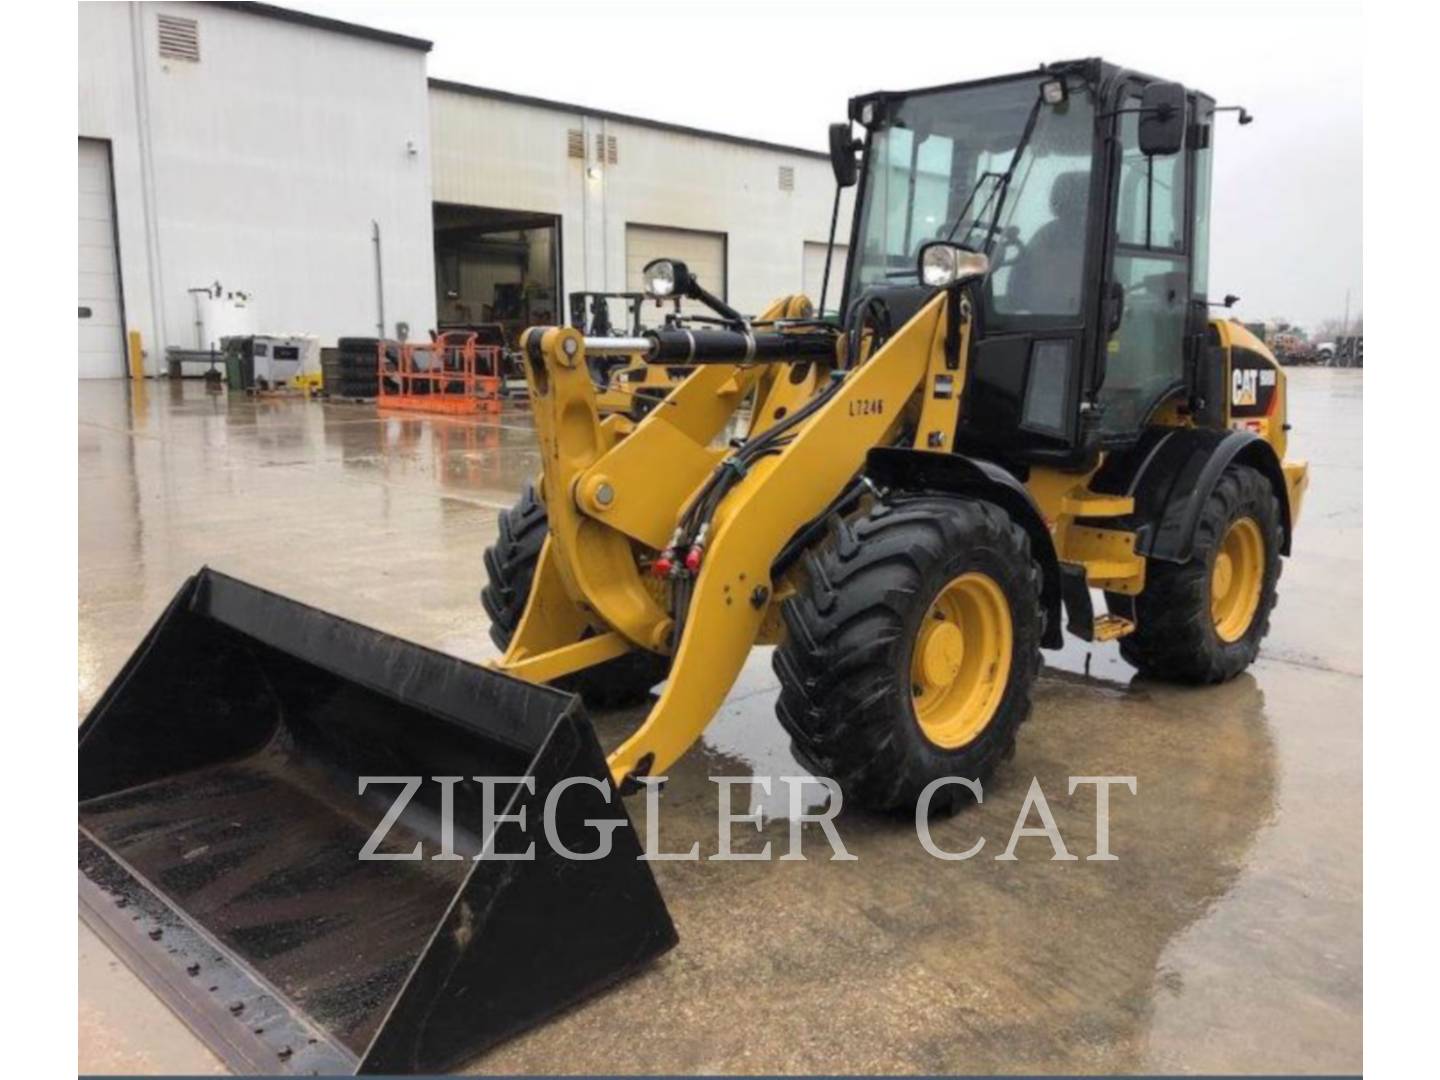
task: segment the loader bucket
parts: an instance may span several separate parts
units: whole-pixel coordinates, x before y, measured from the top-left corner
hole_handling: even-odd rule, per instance
[[[248,1073],[386,1073],[445,1070],[637,969],[675,944],[676,933],[579,699],[416,646],[205,569],[187,582],[81,726],[79,753],[79,886],[82,916],[234,1071]],[[361,851],[405,789],[400,781],[359,786],[361,776],[423,779],[376,852],[418,858],[360,859]],[[609,854],[586,862],[566,858],[543,832],[541,811],[554,791],[554,839],[573,852],[594,853],[602,844],[594,821],[614,821]],[[534,777],[534,792],[516,784],[496,786],[492,815],[485,813],[480,777]],[[533,861],[500,860],[496,854],[522,852],[534,841]],[[453,805],[451,836],[443,827],[446,792]],[[484,824],[524,812],[527,823]]]

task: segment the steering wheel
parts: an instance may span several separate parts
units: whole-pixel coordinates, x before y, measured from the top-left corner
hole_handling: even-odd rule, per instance
[[[1012,225],[996,232],[994,240],[990,270],[992,274],[1005,267],[1013,267],[1026,252],[1028,246],[1020,238],[1019,229]]]
[[[1175,288],[1163,289],[1158,289],[1153,281],[1145,279],[1139,282],[1126,286],[1124,291],[1127,301],[1131,298],[1150,300],[1158,304],[1167,304],[1174,303],[1178,298]]]

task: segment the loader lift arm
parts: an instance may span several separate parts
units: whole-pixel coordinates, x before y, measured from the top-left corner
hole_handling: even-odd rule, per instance
[[[665,772],[698,738],[730,690],[752,646],[764,638],[777,590],[770,568],[792,537],[820,514],[863,468],[870,448],[894,443],[911,425],[936,449],[948,449],[959,395],[919,395],[929,377],[942,373],[958,389],[965,373],[946,368],[946,355],[966,356],[965,344],[946,340],[951,311],[963,310],[942,292],[871,356],[827,391],[819,390],[820,365],[804,359],[785,365],[756,354],[750,362],[706,362],[670,397],[675,407],[656,410],[630,431],[616,418],[600,421],[585,366],[586,339],[571,329],[536,329],[526,338],[527,368],[543,460],[542,487],[550,524],[529,607],[498,667],[515,675],[546,682],[638,648],[674,655],[670,679],[644,721],[608,758],[615,782]],[[729,453],[715,445],[736,411],[753,394],[749,435],[752,440],[809,402],[812,409],[743,472],[734,476],[712,512],[697,573],[660,580],[647,573],[647,564],[673,544],[678,523]],[[756,320],[757,324],[804,311],[797,298],[786,298]],[[688,591],[677,641],[668,602],[677,586]],[[968,335],[968,318],[958,313],[960,335]]]

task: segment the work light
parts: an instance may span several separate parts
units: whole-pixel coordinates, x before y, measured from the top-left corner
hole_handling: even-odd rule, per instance
[[[944,287],[969,278],[983,277],[989,271],[989,261],[985,254],[942,241],[935,241],[922,246],[919,255],[919,274],[922,284],[933,287]]]
[[[685,294],[690,281],[688,270],[683,262],[671,259],[662,258],[650,261],[642,270],[642,277],[647,294],[658,299]]]

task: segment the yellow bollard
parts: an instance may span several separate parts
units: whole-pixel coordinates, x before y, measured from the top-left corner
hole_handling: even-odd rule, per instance
[[[130,377],[134,380],[142,380],[145,376],[144,364],[143,360],[144,356],[140,332],[132,329],[128,334],[128,353]]]

